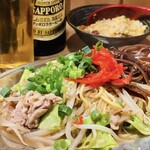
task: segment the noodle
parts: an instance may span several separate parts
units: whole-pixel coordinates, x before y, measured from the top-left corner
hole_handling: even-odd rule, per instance
[[[83,91],[84,92],[85,85],[83,84],[81,85],[80,94],[79,92],[80,97],[85,104],[85,108],[89,107],[91,105],[90,100],[89,102],[86,98],[85,99],[83,95],[84,95]]]

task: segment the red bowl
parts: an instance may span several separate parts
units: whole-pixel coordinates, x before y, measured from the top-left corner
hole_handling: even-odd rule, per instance
[[[98,20],[102,20],[103,18],[107,19],[110,18],[110,19],[115,17],[118,16],[124,15],[125,16],[131,19],[140,19],[148,17],[150,17],[150,8],[146,7],[138,6],[123,4],[115,4],[107,6],[106,6],[102,8],[100,8],[96,10],[89,15],[87,19],[87,25],[89,25],[97,21]]]

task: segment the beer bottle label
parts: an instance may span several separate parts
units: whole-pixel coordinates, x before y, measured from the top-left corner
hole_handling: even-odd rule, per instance
[[[60,36],[65,30],[65,0],[35,0],[34,4],[33,15],[33,29],[34,39],[44,41],[52,40]]]

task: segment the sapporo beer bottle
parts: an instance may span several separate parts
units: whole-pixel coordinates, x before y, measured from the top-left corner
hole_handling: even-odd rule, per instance
[[[65,47],[66,41],[66,29],[65,10],[65,0],[36,0],[34,1],[33,18],[33,27],[34,47],[34,55],[38,57],[39,56],[47,56],[61,51]]]

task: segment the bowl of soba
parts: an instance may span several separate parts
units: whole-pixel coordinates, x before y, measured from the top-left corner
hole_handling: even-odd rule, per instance
[[[86,46],[78,51],[51,59],[37,61],[5,72],[0,75],[0,149],[37,149],[41,150],[52,149],[56,150],[97,149],[109,149],[113,150],[128,149],[140,149],[145,150],[149,149],[150,135],[150,78],[149,61],[150,45],[144,45],[140,44],[134,45],[127,45],[122,47],[116,48],[111,47],[110,49],[106,48],[100,40],[91,47]]]

